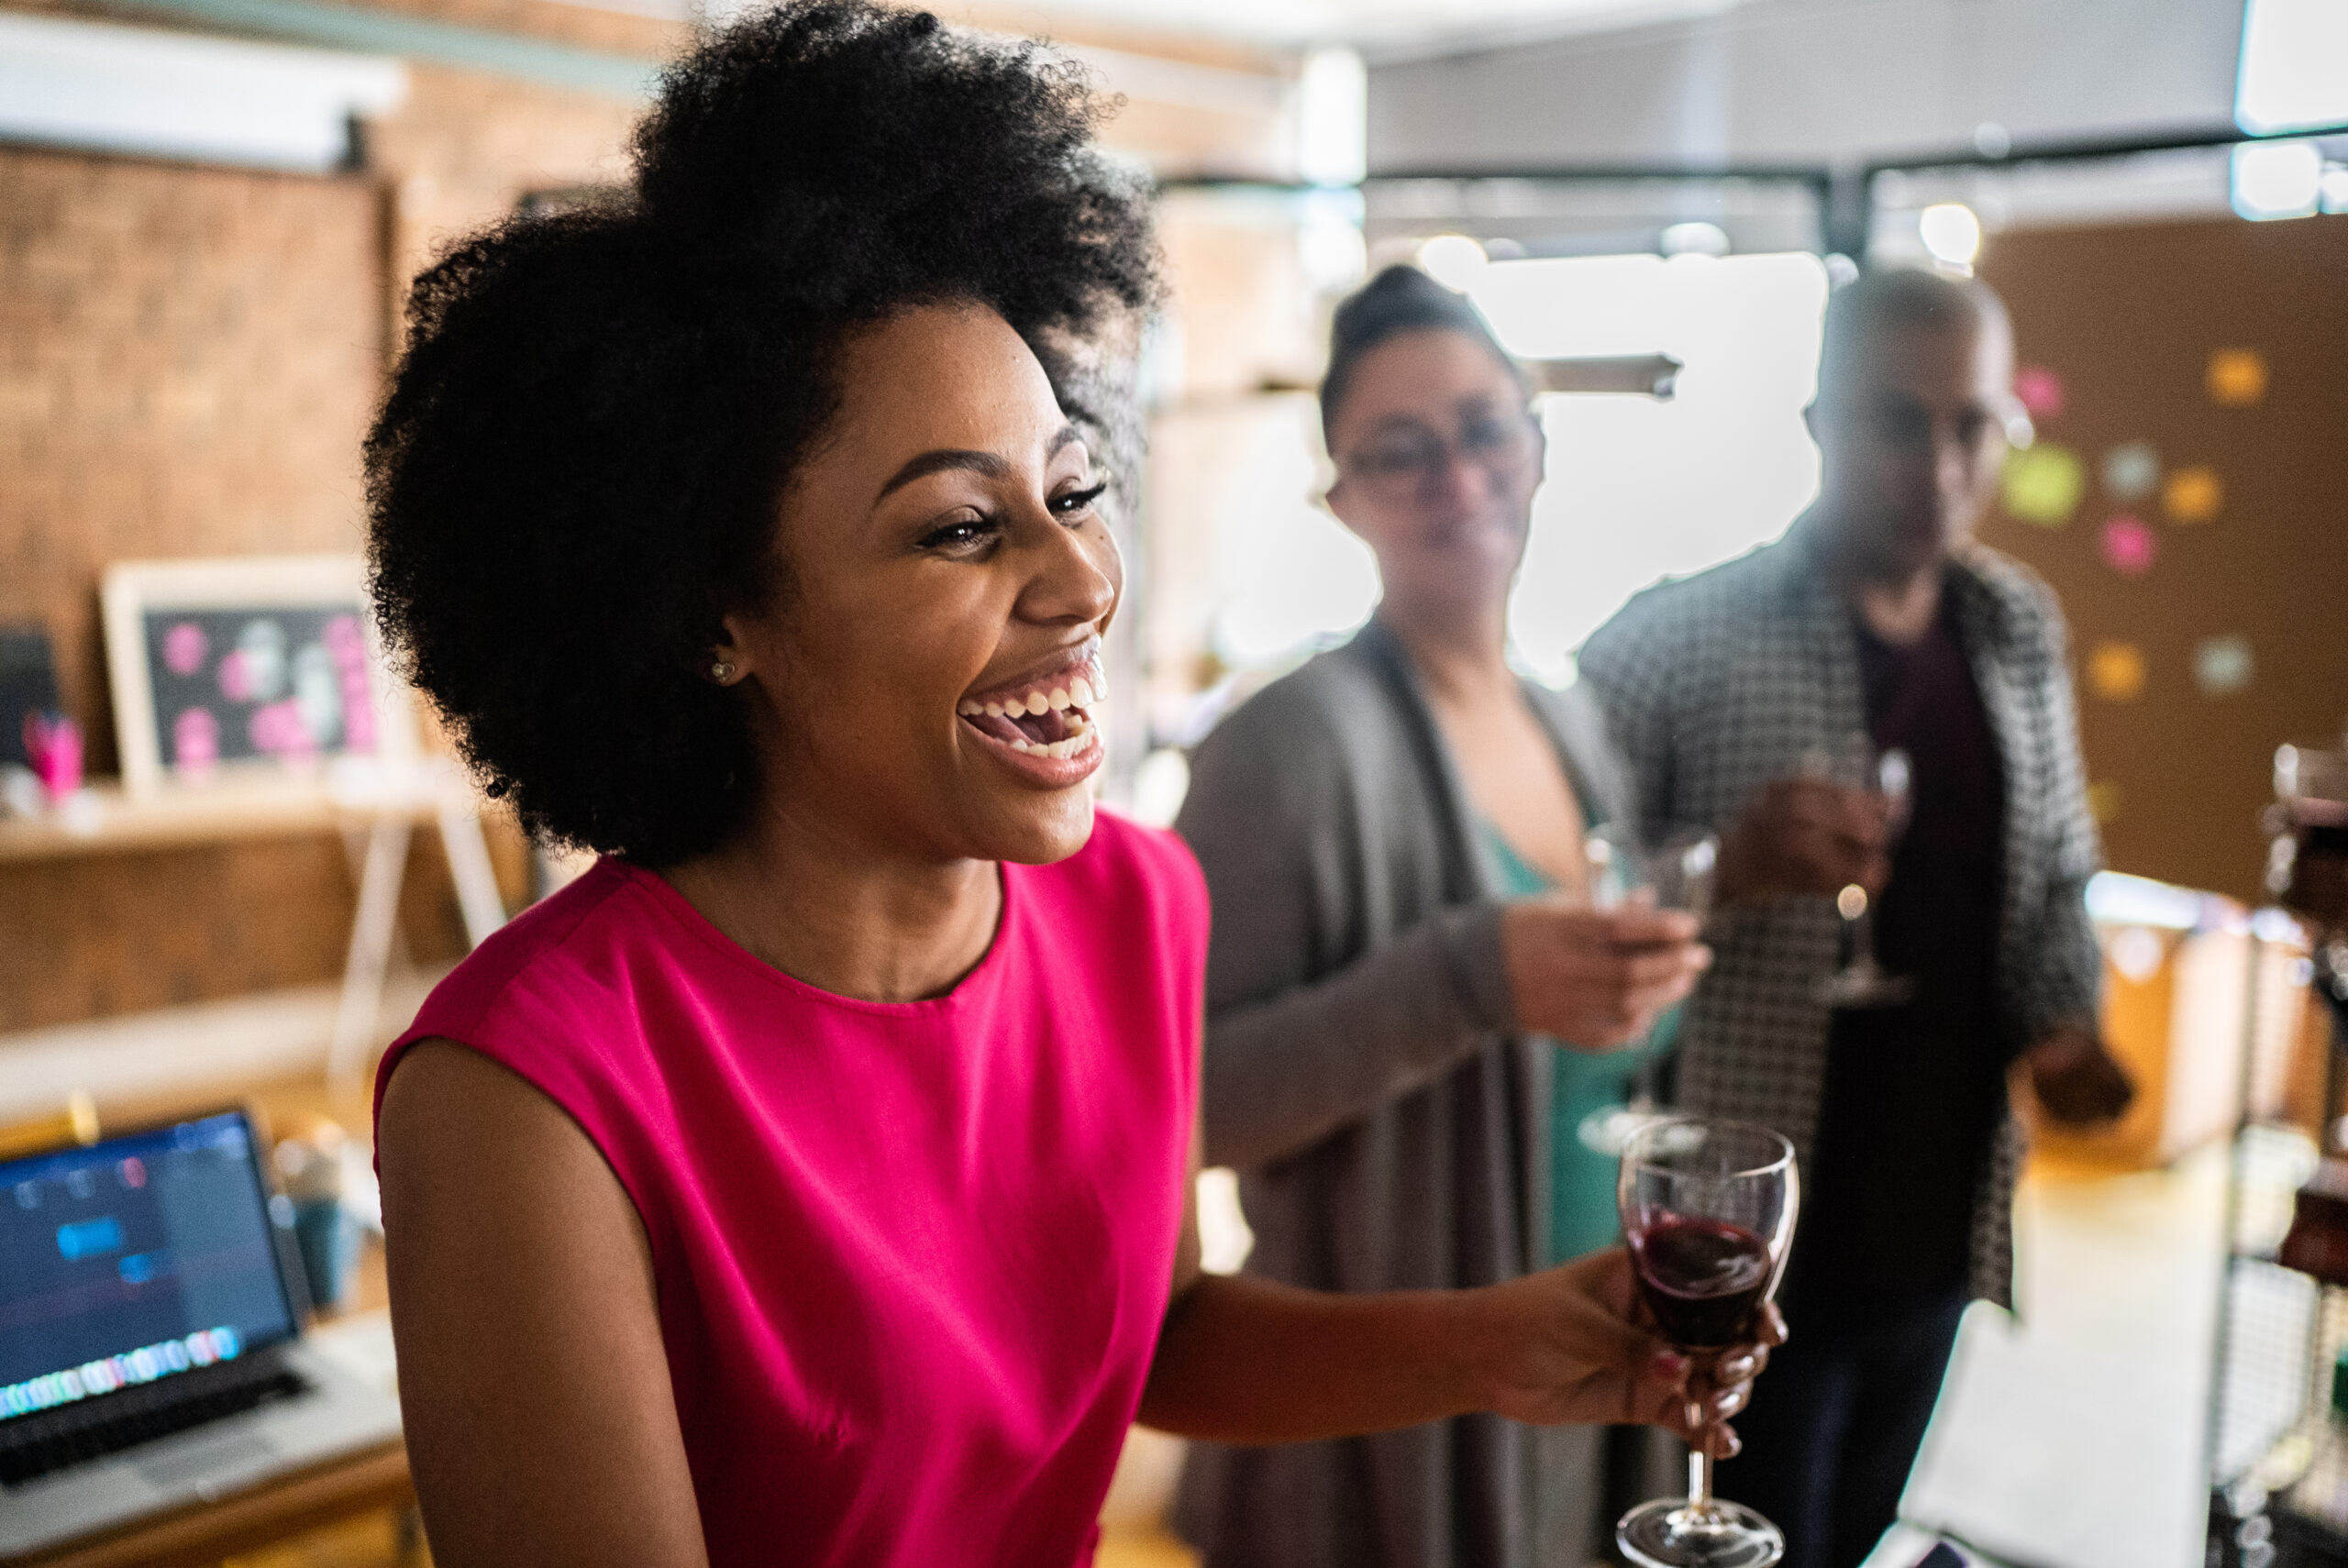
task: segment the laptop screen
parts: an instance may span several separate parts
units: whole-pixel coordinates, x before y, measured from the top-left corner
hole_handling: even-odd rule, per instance
[[[255,1137],[244,1112],[230,1111],[0,1165],[0,1423],[237,1357],[294,1334],[294,1314],[284,1287]]]

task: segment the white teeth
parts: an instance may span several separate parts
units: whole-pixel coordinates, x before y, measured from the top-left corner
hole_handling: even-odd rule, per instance
[[[1051,691],[1048,701],[1050,708],[1056,711],[1065,711],[1070,704],[1070,695],[1066,688],[1056,688]]]
[[[1027,753],[1036,749],[1030,743],[1024,739],[1018,739],[1011,743],[1014,750],[1023,753]]]
[[[958,713],[966,716],[980,716],[985,711],[981,705],[974,701],[965,701],[958,705]]]
[[[1026,701],[1026,711],[1029,714],[1039,716],[1050,710],[1049,696],[1039,690],[1029,695]]]
[[[1069,690],[1072,704],[1080,709],[1091,706],[1094,697],[1093,689],[1085,679],[1079,677],[1072,681]]]
[[[1006,711],[1003,704],[1000,702],[989,702],[983,705],[983,712],[986,715],[999,718],[1004,716]]]

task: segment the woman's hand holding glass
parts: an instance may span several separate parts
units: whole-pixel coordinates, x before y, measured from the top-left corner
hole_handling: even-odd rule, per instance
[[[1501,954],[1520,1026],[1588,1050],[1614,1049],[1639,1041],[1660,1014],[1685,998],[1711,962],[1711,951],[1699,941],[1700,922],[1693,912],[1633,904],[1597,910],[1562,896],[1545,896],[1512,902],[1502,911]]]

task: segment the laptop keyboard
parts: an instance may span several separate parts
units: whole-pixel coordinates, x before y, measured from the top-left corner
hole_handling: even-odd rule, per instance
[[[35,1429],[16,1434],[0,1426],[0,1484],[17,1485],[75,1464],[101,1458],[153,1440],[306,1392],[309,1386],[294,1372],[282,1367],[254,1367],[238,1377],[206,1380],[201,1387],[172,1387],[171,1380],[107,1396],[83,1408],[54,1411]]]

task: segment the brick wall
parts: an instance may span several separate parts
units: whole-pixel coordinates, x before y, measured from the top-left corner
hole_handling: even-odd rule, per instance
[[[435,68],[415,68],[410,104],[374,129],[367,173],[321,179],[0,146],[0,622],[44,624],[56,642],[64,701],[86,726],[93,773],[112,771],[115,755],[95,594],[105,564],[133,558],[358,550],[362,539],[358,442],[380,389],[387,337],[405,277],[449,234],[508,212],[522,191],[610,178],[631,112],[626,105]],[[356,886],[341,843],[323,838],[0,865],[0,1032],[327,979],[338,973]],[[460,926],[431,834],[420,834],[403,919],[408,950],[426,961],[461,953]],[[511,835],[499,858],[518,882]]]
[[[373,403],[407,280],[449,237],[509,213],[521,194],[619,179],[634,105],[413,62],[409,101],[367,130],[365,172],[319,179],[0,146],[0,621],[43,623],[57,642],[65,703],[85,724],[94,774],[115,767],[95,592],[105,564],[128,558],[356,550],[361,542],[358,441]],[[0,865],[0,1033],[331,978],[338,970],[355,890],[343,845],[328,838]],[[681,25],[544,0],[377,0],[384,8],[656,60],[686,41]],[[1137,101],[1111,123],[1108,140],[1175,167],[1265,167],[1288,133],[1278,118]],[[456,955],[460,932],[432,836],[420,834],[404,918],[407,946],[421,959]],[[1233,265],[1251,273],[1258,259],[1175,231],[1168,238],[1184,284],[1220,300]],[[0,6],[155,26],[154,17],[93,0],[0,0]],[[1258,55],[1191,46],[1164,52],[1236,70],[1279,70]],[[1224,365],[1221,335],[1201,321],[1191,335],[1202,364]],[[970,5],[953,11],[984,26],[1026,25],[1023,16]],[[518,883],[519,848],[510,833],[494,845],[510,885]],[[1102,35],[1090,41],[1151,50],[1151,41]]]

